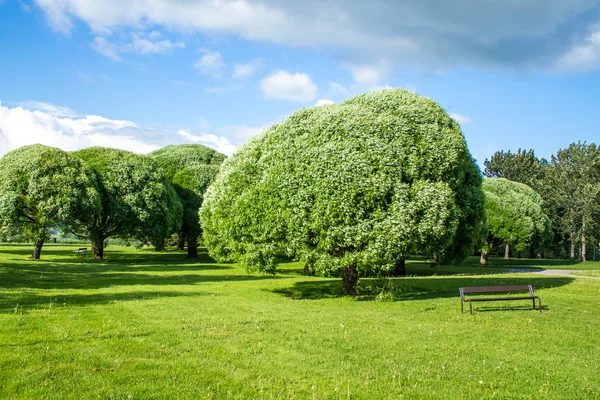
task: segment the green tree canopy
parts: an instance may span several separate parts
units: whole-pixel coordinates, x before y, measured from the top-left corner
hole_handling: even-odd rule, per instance
[[[201,234],[198,212],[202,204],[204,193],[217,174],[221,164],[227,156],[205,146],[197,144],[186,144],[176,146],[172,145],[164,147],[149,154],[165,172],[167,177],[172,183],[183,205],[183,219],[179,237],[188,242],[188,257],[197,257],[197,244],[198,238]]]
[[[600,149],[594,143],[588,144],[579,142],[570,144],[568,148],[559,150],[556,155],[553,155],[546,169],[542,192],[547,203],[551,219],[560,232],[570,238],[571,245],[570,258],[574,260],[578,241],[581,245],[581,259],[586,260],[586,242],[589,238],[600,239],[599,227],[600,215]]]
[[[43,243],[48,237],[48,229],[59,226],[67,230],[79,229],[79,219],[85,219],[100,209],[100,199],[97,180],[92,170],[81,163],[78,159],[59,149],[36,144],[19,148],[8,153],[0,160],[0,224],[5,234],[22,233],[27,239],[36,242],[32,258],[39,259]]]
[[[83,229],[73,232],[83,237],[91,239],[94,258],[103,259],[103,244],[105,239],[109,237],[135,238],[157,242],[163,241],[167,235],[180,229],[182,216],[182,205],[174,189],[156,163],[149,157],[111,148],[93,147],[72,153],[93,169],[98,177],[102,206],[93,216],[80,220]]]
[[[502,243],[511,245],[517,250],[522,250],[533,244],[541,245],[550,241],[553,235],[550,220],[543,211],[543,201],[540,195],[527,185],[502,178],[488,178],[483,181],[482,187],[485,194],[485,208],[487,216],[488,232],[487,242],[482,251],[481,264],[487,264],[487,254],[495,243]]]
[[[471,253],[482,236],[484,204],[479,170],[469,153],[459,126],[435,101],[397,88],[356,96],[340,104],[301,110],[251,140],[223,163],[220,173],[205,195],[201,216],[205,240],[211,255],[220,260],[237,261],[249,268],[270,271],[275,269],[277,253],[283,251],[303,261],[316,273],[342,275],[344,292],[354,294],[359,274],[389,273],[410,254],[436,255],[440,260],[458,260]]]
[[[535,155],[534,150],[523,150],[519,148],[517,152],[513,154],[509,149],[507,152],[501,151],[495,152],[491,158],[484,161],[484,176],[488,177],[505,178],[512,181],[526,184],[537,191],[543,176],[544,168],[547,163],[545,159],[538,159]]]

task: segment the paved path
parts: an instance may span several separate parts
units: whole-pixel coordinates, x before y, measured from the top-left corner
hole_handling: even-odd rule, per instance
[[[600,280],[600,277],[596,277],[579,275],[571,274],[576,271],[574,270],[547,269],[539,269],[523,268],[518,269],[510,269],[510,273],[531,273],[549,276],[579,278],[598,280]]]

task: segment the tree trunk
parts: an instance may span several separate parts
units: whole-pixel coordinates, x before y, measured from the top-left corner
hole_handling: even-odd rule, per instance
[[[536,254],[535,252],[535,248],[532,244],[529,249],[529,258],[535,258]]]
[[[92,255],[95,260],[99,260],[99,261],[103,260],[104,246],[104,242],[105,238],[101,235],[97,236],[93,236],[92,239]]]
[[[480,265],[488,265],[489,254],[487,251],[483,250],[481,252],[480,261]]]
[[[575,259],[575,234],[573,233],[571,233],[571,243],[570,256],[570,260],[574,261]]]
[[[506,243],[505,248],[505,254],[504,259],[508,260],[510,255],[510,244],[508,243]]]
[[[198,246],[197,241],[198,243],[198,237],[196,236],[188,235],[187,238],[188,245],[187,250],[188,248],[188,253],[187,257],[190,258],[198,258]]]
[[[164,238],[162,239],[158,239],[154,244],[156,252],[157,251],[164,251],[165,249],[165,242]]]
[[[185,246],[185,236],[182,231],[178,232],[178,242],[177,249],[180,250],[184,250]]]
[[[36,241],[34,245],[34,249],[31,258],[33,260],[39,260],[43,244],[44,244],[44,238],[36,240]]]
[[[356,288],[358,281],[358,274],[356,264],[350,264],[345,266],[344,267],[342,272],[343,288],[343,293],[347,295],[356,295]]]
[[[587,248],[586,238],[585,234],[582,235],[581,252],[581,258],[583,262],[587,261],[586,246]]]
[[[402,276],[406,276],[406,260],[404,259],[400,259],[396,264],[394,269],[391,275],[397,277]]]

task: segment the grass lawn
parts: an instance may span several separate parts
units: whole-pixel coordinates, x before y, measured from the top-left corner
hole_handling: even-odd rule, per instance
[[[203,252],[199,261],[190,261],[180,252],[156,253],[149,249],[108,247],[105,263],[69,255],[77,246],[44,245],[41,262],[28,261],[32,246],[0,244],[0,398],[13,399],[273,399],[479,399],[483,398],[562,399],[600,399],[600,280],[553,277],[523,273],[506,274],[506,268],[527,266],[543,268],[600,270],[600,263],[570,264],[566,261],[522,260],[492,260],[489,268],[478,267],[475,258],[463,266],[430,267],[425,261],[408,263],[409,277],[389,280],[362,279],[358,297],[342,297],[340,280],[301,276],[299,263],[282,264],[278,275],[249,274],[235,265],[216,264]],[[475,304],[475,315],[460,314],[459,286],[522,284],[532,283],[544,304],[543,314],[530,309],[530,301]],[[379,302],[374,300],[383,288],[392,286],[397,301]]]

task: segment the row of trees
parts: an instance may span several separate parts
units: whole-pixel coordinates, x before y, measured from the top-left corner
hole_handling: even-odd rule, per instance
[[[49,229],[59,225],[62,230],[90,240],[95,259],[103,259],[103,243],[109,236],[150,240],[161,250],[167,236],[177,232],[180,249],[187,241],[189,257],[196,257],[198,236],[202,235],[211,255],[221,262],[233,261],[253,270],[273,272],[282,253],[303,261],[306,273],[342,276],[344,293],[354,294],[360,276],[404,275],[406,257],[423,254],[441,262],[458,262],[475,251],[481,251],[481,263],[487,263],[489,253],[503,247],[507,257],[511,249],[541,253],[567,238],[574,258],[578,242],[584,260],[587,241],[597,239],[600,184],[600,152],[596,146],[578,143],[558,152],[550,161],[537,159],[532,151],[499,152],[485,162],[485,181],[469,152],[459,125],[435,101],[397,88],[357,96],[338,104],[301,110],[247,142],[230,158],[200,145],[167,146],[144,157],[125,151],[95,147],[71,153],[39,145],[29,146],[10,152],[0,160],[0,223],[5,233],[23,233],[36,243],[33,258],[38,258]]]
[[[533,255],[534,250],[540,255],[545,251],[552,253],[557,257],[563,257],[567,255],[572,259],[588,260],[588,248],[600,240],[600,227],[598,223],[600,216],[600,149],[593,143],[589,144],[578,142],[560,150],[548,160],[536,157],[533,150],[519,150],[515,153],[500,151],[484,162],[485,167],[484,175],[488,177],[499,177],[526,184],[535,190],[544,201],[543,209],[551,221],[553,231],[552,240],[531,243],[529,252]]]
[[[215,176],[225,156],[202,145],[167,146],[147,156],[109,148],[94,147],[71,153],[55,148],[39,145],[31,145],[9,152],[0,161],[0,227],[4,236],[21,234],[35,243],[32,258],[39,259],[43,244],[48,238],[51,229],[57,229],[91,241],[93,258],[103,260],[104,243],[107,238],[120,238],[150,241],[159,249],[163,249],[165,238],[176,232],[188,243],[188,256],[197,257],[197,241],[200,231],[197,217],[204,190]]]

